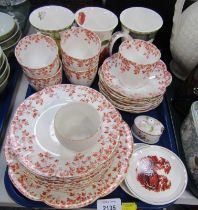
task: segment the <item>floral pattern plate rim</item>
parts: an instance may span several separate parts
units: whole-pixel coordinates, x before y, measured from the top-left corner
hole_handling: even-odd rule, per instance
[[[105,173],[102,180],[93,183],[83,188],[76,190],[72,188],[65,186],[61,188],[48,185],[49,186],[41,185],[40,186],[39,181],[35,176],[35,179],[29,179],[28,176],[27,169],[20,164],[15,158],[15,154],[9,146],[9,138],[7,138],[6,143],[4,148],[6,159],[9,164],[9,176],[12,182],[19,191],[25,196],[33,200],[41,201],[45,203],[50,206],[57,208],[77,208],[82,207],[88,205],[92,203],[97,199],[101,197],[105,196],[110,193],[119,186],[124,179],[129,166],[129,161],[131,157],[133,150],[133,140],[130,129],[127,124],[123,121],[120,127],[120,136],[121,136],[112,164]]]
[[[110,57],[105,60],[100,69],[99,76],[100,74],[100,79],[106,83],[108,87],[109,87],[114,90],[129,98],[137,99],[150,98],[160,95],[164,94],[166,90],[166,87],[169,86],[172,80],[172,76],[171,75],[167,70],[165,63],[161,60],[157,62],[155,69],[154,69],[146,83],[143,87],[139,88],[128,89],[123,87],[120,82],[117,73],[120,68],[120,64],[119,55],[120,54],[116,53]]]
[[[86,176],[104,163],[110,159],[119,141],[119,132],[117,128],[121,120],[120,115],[110,102],[109,103],[102,94],[95,90],[87,87],[68,84],[64,84],[60,85],[57,85],[46,88],[41,91],[34,94],[29,97],[18,107],[10,125],[10,137],[12,140],[12,145],[14,152],[15,152],[20,163],[34,173],[46,177],[54,177],[66,178]],[[53,116],[60,105],[67,103],[70,101],[79,101],[92,104],[99,112],[102,122],[102,132],[97,144],[89,150],[79,153],[69,150],[61,145],[55,136],[53,126]],[[50,138],[51,143],[49,145],[48,138]]]

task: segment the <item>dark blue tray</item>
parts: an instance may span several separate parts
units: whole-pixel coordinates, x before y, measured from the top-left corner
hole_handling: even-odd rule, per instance
[[[8,83],[4,91],[1,93],[0,98],[0,149],[3,142],[4,137],[7,126],[8,121],[12,108],[14,100],[14,93],[15,95],[17,85],[20,79],[21,73],[22,73],[21,69],[14,56],[13,56],[9,58],[10,70],[10,75],[8,81]]]
[[[154,117],[162,122],[165,127],[165,129],[162,136],[161,135],[160,141],[156,144],[165,147],[171,150],[177,154],[177,149],[171,121],[170,116],[168,109],[166,98],[165,97],[163,101],[160,105],[160,106],[153,110],[145,113],[144,114]],[[26,207],[39,208],[43,208],[48,207],[47,205],[41,202],[34,201],[30,200],[22,195],[13,185],[10,180],[8,176],[8,172],[6,171],[4,179],[6,189],[11,198],[17,203],[21,205]],[[132,197],[127,194],[119,187],[117,189],[110,194],[103,198],[121,198],[122,203],[123,202],[136,202],[138,207],[141,209],[161,209],[166,207],[172,204],[157,206],[153,205],[150,205]],[[133,123],[134,119],[139,114],[130,114],[125,112],[121,112],[123,118],[128,124],[131,127]],[[26,97],[27,97],[34,93],[35,91],[29,86],[27,90],[27,92]],[[92,86],[92,88],[98,90],[98,77]],[[94,203],[86,207],[89,208],[96,208],[96,202],[94,202]],[[68,82],[64,77],[64,79],[63,83],[68,83]],[[135,139],[134,139],[136,143],[140,142],[139,140]]]

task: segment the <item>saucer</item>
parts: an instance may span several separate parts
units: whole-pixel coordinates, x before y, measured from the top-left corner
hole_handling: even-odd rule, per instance
[[[163,147],[157,146],[149,146],[137,149],[130,160],[130,166],[128,171],[126,177],[125,181],[128,188],[137,198],[147,203],[154,205],[164,205],[172,202],[179,198],[182,194],[186,188],[187,184],[187,172],[185,167],[183,163],[177,155],[171,151]]]
[[[118,73],[120,70],[121,62],[117,52],[110,57],[105,60],[101,67],[99,72],[101,79],[105,82],[107,86],[116,92],[118,92],[124,96],[129,98],[136,99],[150,98],[158,96],[164,94],[166,90],[166,87],[169,86],[172,80],[172,76],[171,75],[167,70],[166,66],[162,60],[158,61],[155,68],[149,77],[146,81],[144,86],[140,88],[136,88],[130,89],[126,88],[121,84],[119,80]]]

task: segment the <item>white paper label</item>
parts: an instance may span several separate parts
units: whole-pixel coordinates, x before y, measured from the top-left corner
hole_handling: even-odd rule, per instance
[[[114,199],[103,199],[97,200],[97,210],[119,210],[123,209],[121,207],[121,200],[120,198],[116,198]]]

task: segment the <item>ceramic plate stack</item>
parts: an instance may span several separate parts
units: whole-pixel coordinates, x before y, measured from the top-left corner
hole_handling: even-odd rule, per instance
[[[177,155],[171,151],[163,147],[157,146],[153,146],[142,144],[135,145],[135,150],[131,159],[130,160],[130,165],[125,180],[121,185],[121,187],[126,193],[147,203],[154,205],[163,205],[168,204],[173,202],[180,197],[186,188],[187,184],[187,174],[185,166]]]
[[[19,26],[14,19],[10,15],[0,12],[0,46],[1,46],[3,50],[7,57],[8,56],[9,56],[11,52],[15,51],[14,50],[15,45],[17,44],[20,39],[22,34],[21,33]]]
[[[16,188],[25,196],[33,200],[42,201],[51,206],[57,208],[76,208],[88,205],[97,199],[111,193],[124,180],[129,164],[129,160],[131,156],[133,148],[133,141],[130,130],[127,124],[123,122],[119,114],[111,103],[109,103],[103,95],[91,88],[66,84],[67,85],[57,85],[43,89],[43,90],[34,94],[25,100],[18,108],[11,122],[5,145],[5,155],[9,168],[9,177]],[[93,146],[79,152],[70,149],[62,145],[56,136],[54,127],[57,114],[63,107],[67,107],[71,102],[87,104],[93,108],[99,114],[101,123],[100,133]],[[86,126],[86,123],[80,125]]]
[[[6,56],[2,50],[0,46],[0,93],[2,93],[6,86],[8,82],[8,80],[10,73],[10,66],[9,64]]]
[[[169,86],[172,80],[172,76],[167,70],[166,66],[163,61],[159,60],[157,63],[155,68],[148,79],[143,87],[139,88],[125,88],[122,84],[119,79],[118,73],[120,69],[121,62],[117,52],[110,57],[106,59],[100,69],[99,74],[99,86],[100,90],[106,97],[117,109],[128,112],[135,113],[140,113],[145,112],[151,110],[155,108],[162,102],[164,93],[165,93],[167,86]]]

